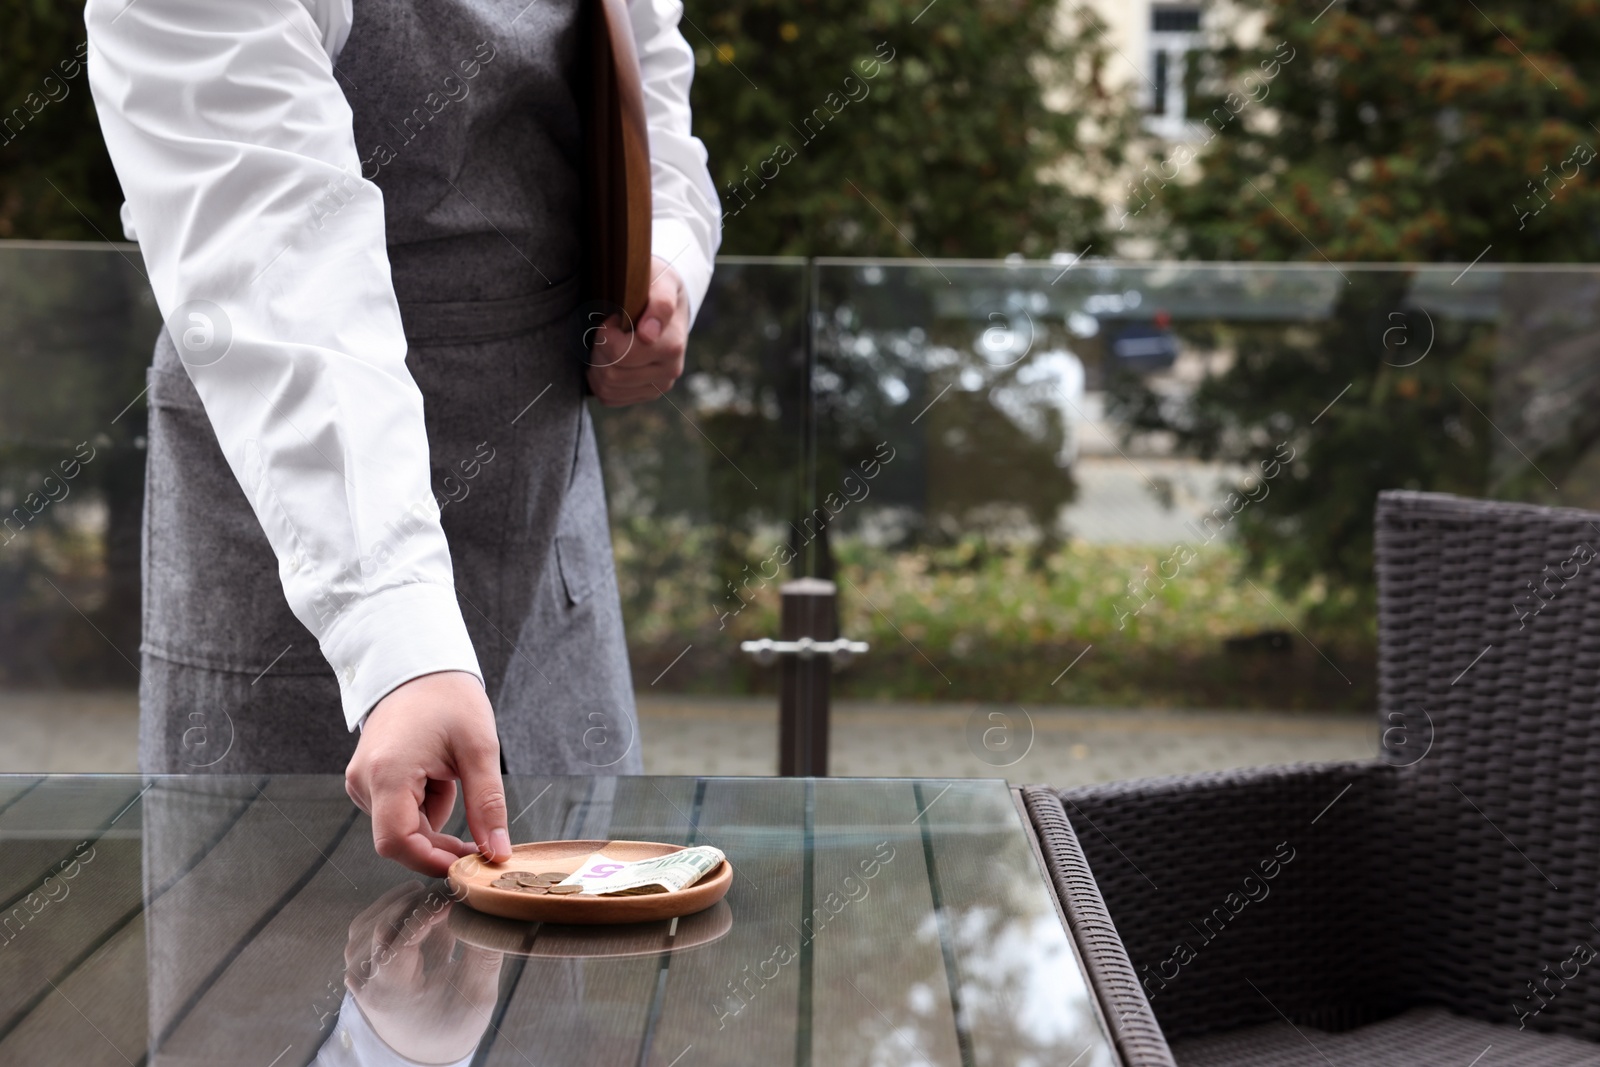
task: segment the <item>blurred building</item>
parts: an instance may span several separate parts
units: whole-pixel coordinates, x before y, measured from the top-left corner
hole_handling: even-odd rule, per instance
[[[1105,23],[1104,43],[1112,50],[1113,61],[1102,71],[1102,81],[1108,90],[1119,89],[1133,93],[1144,115],[1143,128],[1162,139],[1176,141],[1185,136],[1187,109],[1183,81],[1190,51],[1200,43],[1203,20],[1210,30],[1218,20],[1198,2],[1176,3],[1155,3],[1150,0],[1088,0],[1087,6],[1096,12]]]
[[[1227,39],[1248,45],[1259,38],[1264,22],[1261,12],[1244,9],[1229,0],[1082,0],[1066,0],[1062,14],[1075,13],[1081,5],[1095,12],[1104,24],[1101,40],[1108,53],[1096,79],[1103,92],[1129,93],[1141,115],[1140,124],[1150,142],[1133,150],[1126,171],[1107,189],[1097,190],[1116,210],[1126,207],[1128,184],[1154,156],[1164,156],[1171,145],[1203,139],[1204,129],[1189,100],[1198,53]],[[1144,258],[1155,254],[1155,247],[1130,227],[1113,249],[1095,249],[1096,255]]]

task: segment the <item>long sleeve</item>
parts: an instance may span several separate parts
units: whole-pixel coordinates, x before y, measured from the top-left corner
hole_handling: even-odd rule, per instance
[[[349,24],[347,0],[87,0],[89,80],[103,134],[125,194],[124,217],[138,237],[156,300],[183,353],[188,339],[205,346],[184,359],[228,462],[274,549],[289,606],[315,636],[339,680],[345,719],[351,729],[387,692],[412,678],[444,669],[481,674],[454,592],[451,563],[430,481],[421,395],[405,366],[406,344],[388,266],[381,192],[361,176],[350,111],[331,64]]]
[[[629,12],[639,54],[651,158],[653,206],[652,254],[668,262],[681,277],[689,294],[691,323],[709,287],[714,257],[721,241],[721,208],[707,165],[707,152],[702,142],[692,135],[689,92],[694,70],[694,53],[677,27],[684,9],[679,0],[630,0]]]
[[[363,1013],[352,994],[347,990],[337,1017],[337,1023],[312,1062],[312,1067],[426,1067],[419,1061],[407,1058],[386,1044]],[[473,1060],[476,1048],[458,1060],[438,1067],[467,1067]]]

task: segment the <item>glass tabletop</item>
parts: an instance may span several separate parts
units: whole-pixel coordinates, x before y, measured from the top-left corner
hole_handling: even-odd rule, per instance
[[[514,841],[603,838],[716,845],[736,872],[726,900],[700,914],[669,922],[605,928],[508,923],[452,902],[442,881],[424,879],[374,855],[367,818],[352,807],[337,777],[0,777],[0,1064],[472,1064],[673,1067],[980,1065],[1107,1067],[1118,1062],[1011,795],[1001,780],[649,778],[507,778]]]

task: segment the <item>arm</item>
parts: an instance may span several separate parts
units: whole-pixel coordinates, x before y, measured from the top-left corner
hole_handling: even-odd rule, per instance
[[[454,797],[454,771],[470,762],[478,792],[499,795],[497,762],[491,784],[481,771],[495,740],[479,667],[455,598],[450,558],[429,481],[421,396],[404,364],[406,345],[388,268],[381,193],[360,175],[350,112],[329,60],[349,24],[319,0],[88,0],[89,80],[103,134],[126,196],[124,215],[138,233],[152,288],[226,456],[279,560],[285,596],[296,617],[314,634],[338,678],[345,718],[351,728],[404,684],[428,675],[434,696],[453,679],[451,707],[436,710],[434,730],[470,752],[422,751],[393,781],[351,789],[363,808],[375,803],[374,833],[381,852],[433,870],[460,844],[416,825],[425,802],[432,813]],[[469,803],[474,833],[487,843],[496,820]],[[449,787],[399,779],[423,771],[449,774]],[[403,717],[380,707],[386,733]]]
[[[690,87],[694,71],[695,55],[678,28],[683,9],[680,0],[630,0],[629,11],[639,55],[650,149],[653,211],[652,254],[677,273],[685,288],[691,325],[709,287],[714,257],[721,241],[721,209],[708,168],[706,146],[691,133]]]
[[[648,304],[634,331],[626,324],[612,319],[597,333],[588,380],[598,399],[609,405],[624,405],[657,398],[681,375],[688,332],[709,287],[714,258],[721,239],[721,211],[708,170],[705,146],[692,133],[689,94],[695,56],[677,28],[683,9],[679,0],[630,0],[629,13],[638,51],[649,137],[653,210],[651,283]]]
[[[232,336],[226,352],[187,353],[185,361],[226,457],[274,548],[290,608],[317,638],[339,678],[346,719],[351,728],[389,691],[411,678],[442,669],[480,673],[455,597],[449,556],[429,482],[421,397],[404,364],[406,345],[388,272],[381,193],[360,176],[349,111],[313,17],[304,4],[249,0],[220,5],[203,0],[89,0],[89,81],[160,309],[189,327],[187,306],[203,299],[221,310],[215,337]],[[349,192],[342,209],[325,211],[330,187]]]

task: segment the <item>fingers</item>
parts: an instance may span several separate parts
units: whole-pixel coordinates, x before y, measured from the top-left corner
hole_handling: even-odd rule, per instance
[[[608,393],[602,396],[597,391],[597,396],[604,406],[614,408],[626,407],[650,401],[664,395],[662,390],[656,389],[636,390],[623,393]]]
[[[425,827],[421,831],[431,845],[437,850],[448,853],[457,858],[474,855],[479,851],[473,843],[449,834],[429,829]]]
[[[624,391],[653,386],[670,388],[680,375],[682,368],[682,354],[674,358],[669,356],[647,363],[626,363],[615,367],[598,369],[603,371],[602,377],[614,390]]]
[[[658,331],[652,343],[646,343],[643,327],[635,334],[608,334],[609,352],[627,352],[624,357],[608,363],[593,360],[587,372],[590,387],[601,402],[613,407],[653,400],[672,388],[684,370],[686,315],[673,319],[664,332]]]
[[[642,380],[633,380],[619,384],[591,369],[589,375],[591,387],[599,401],[609,406],[622,406],[657,399],[673,386],[675,376],[665,374]]]
[[[492,710],[478,677],[459,671],[443,671],[417,677],[390,692],[370,713],[345,777],[350,798],[371,815],[374,846],[379,854],[424,874],[443,876],[457,859],[478,850],[510,858],[503,788],[498,772],[499,750]],[[452,780],[460,779],[475,840],[473,847],[437,829],[448,817],[457,792]]]
[[[434,830],[440,830],[453,811],[456,795],[456,783],[452,780],[440,780],[431,778],[427,781],[422,809],[429,825]]]
[[[680,277],[669,262],[657,257],[652,257],[651,268],[652,274],[646,307],[639,317],[638,332],[646,344],[654,345],[666,334],[671,333],[674,326],[681,324],[687,329],[687,292]]]
[[[673,318],[677,303],[676,283],[661,277],[652,285],[647,305],[640,317],[637,331],[641,340],[648,345],[655,345]]]
[[[632,323],[623,323],[621,316],[612,316],[598,328],[589,331],[590,346],[587,362],[594,367],[608,367],[618,365],[628,358],[638,344],[639,338],[632,328]]]
[[[358,753],[348,766],[345,779],[345,786],[347,794],[355,805],[364,813],[371,814],[370,798],[366,783],[366,777]]]
[[[428,826],[420,806],[420,798],[407,782],[375,781],[372,790],[372,830],[375,849],[380,856],[394,860],[415,871],[434,876],[443,876],[459,855],[439,846],[436,841],[449,836],[440,834]]]
[[[491,726],[485,725],[461,738],[454,745],[457,771],[461,781],[469,830],[481,856],[493,863],[510,859],[511,851],[505,793],[499,767],[498,741]]]
[[[463,943],[461,956],[458,962],[458,967],[486,975],[498,975],[500,971],[505,957],[503,953]]]
[[[434,926],[436,913],[432,913],[420,904],[407,912],[393,916],[390,922],[380,924],[371,935],[368,959],[370,963],[363,984],[383,971],[393,980],[406,984],[415,982],[422,973],[422,955],[419,945]]]
[[[456,937],[447,924],[448,912],[442,910],[431,913],[424,934],[412,942],[425,970],[430,972],[448,964],[457,942]]]
[[[400,901],[424,891],[422,883],[415,881],[406,881],[395,886],[361,912],[351,923],[344,955],[346,967],[351,967],[357,962],[362,945],[366,943],[372,929],[384,920],[387,914],[394,910]]]
[[[657,258],[646,305],[635,322],[625,322],[622,316],[613,316],[590,333],[589,383],[597,398],[606,405],[619,406],[651,400],[670,389],[683,372],[688,326],[688,297],[680,278],[667,263]]]

